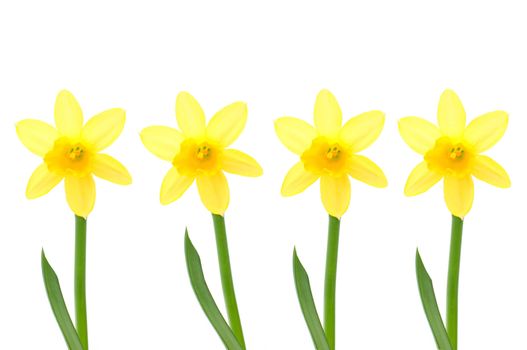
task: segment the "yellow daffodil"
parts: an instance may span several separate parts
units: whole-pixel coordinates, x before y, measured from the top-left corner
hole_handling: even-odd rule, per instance
[[[99,153],[113,143],[121,133],[125,122],[125,110],[116,108],[105,111],[93,117],[83,127],[83,115],[80,107],[74,96],[70,92],[63,90],[58,94],[55,105],[54,114],[56,128],[40,120],[27,119],[17,123],[16,128],[19,139],[33,153],[43,158],[43,163],[34,171],[29,180],[26,191],[27,198],[31,199],[39,197],[47,193],[64,179],[67,202],[74,213],[78,216],[86,218],[93,208],[95,201],[95,184],[92,174],[118,184],[131,184],[131,177],[126,168],[114,158],[106,154]]]
[[[165,126],[151,126],[142,130],[141,135],[142,142],[150,152],[162,159],[171,162],[173,166],[165,176],[161,186],[160,197],[161,203],[165,205],[179,199],[196,179],[200,198],[207,209],[214,214],[223,215],[229,205],[229,188],[224,172],[253,177],[261,176],[262,172],[260,165],[250,156],[238,150],[228,148],[238,137],[244,128],[247,117],[247,105],[242,102],[236,102],[227,106],[215,114],[206,126],[205,114],[198,102],[188,92],[181,92],[176,98],[176,115],[177,123],[181,131]]]
[[[281,191],[282,195],[291,196],[302,192],[320,177],[320,191],[323,204],[327,212],[332,216],[339,218],[346,212],[349,204],[351,191],[348,175],[367,184],[377,187],[387,187],[387,180],[381,169],[368,158],[357,154],[372,144],[378,137],[384,125],[384,114],[379,111],[372,111],[361,114],[349,120],[346,124],[342,127],[342,113],[336,98],[327,90],[322,90],[318,95],[315,103],[314,116],[315,128],[301,119],[290,117],[282,117],[275,121],[275,130],[282,143],[291,151],[301,157],[300,161],[291,168],[284,179]]]
[[[408,196],[413,196],[424,192],[444,177],[444,197],[448,208],[453,215],[462,218],[468,213],[472,206],[474,194],[473,176],[481,180],[498,187],[505,188],[510,186],[510,179],[505,170],[497,163],[487,156],[479,154],[495,145],[505,132],[508,122],[508,116],[506,112],[500,111],[489,112],[478,117],[466,126],[466,115],[462,104],[457,95],[451,90],[445,90],[441,96],[438,109],[438,127],[423,119],[415,117],[407,117],[400,120],[399,125],[400,134],[406,143],[415,151],[424,156],[424,160],[412,170],[406,184],[404,193]]]

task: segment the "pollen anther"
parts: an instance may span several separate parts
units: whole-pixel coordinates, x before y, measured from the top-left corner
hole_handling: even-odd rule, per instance
[[[327,153],[326,152],[326,157],[329,159],[337,159],[339,156],[341,151],[339,147],[335,146],[331,146],[333,147],[329,147]]]
[[[462,158],[464,155],[464,150],[462,147],[458,146],[456,147],[451,148],[450,152],[449,157],[454,160]]]
[[[84,153],[84,149],[81,144],[76,144],[70,148],[67,154],[67,157],[72,160],[79,160],[83,157]]]
[[[199,147],[198,148],[197,153],[197,157],[200,161],[201,160],[208,158],[210,155],[211,148],[206,145],[204,145]]]

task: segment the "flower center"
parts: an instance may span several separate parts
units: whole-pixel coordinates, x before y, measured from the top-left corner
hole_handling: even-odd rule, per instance
[[[465,144],[462,142],[454,142],[448,137],[441,137],[436,142],[435,146],[425,154],[425,160],[428,164],[429,169],[440,173],[444,175],[452,175],[458,177],[463,177],[471,173],[473,167],[474,157],[474,153],[470,145]]]
[[[83,145],[79,143],[77,143],[70,148],[68,153],[67,155],[70,159],[72,161],[81,161],[84,155],[85,149]]]
[[[349,168],[350,156],[349,148],[344,145],[337,142],[331,141],[324,137],[319,137],[314,139],[310,148],[300,156],[306,170],[319,175],[328,175],[338,177],[346,173],[348,168]]]
[[[211,149],[209,145],[205,143],[198,147],[197,152],[197,158],[200,160],[208,159],[209,158],[211,153]]]
[[[335,160],[339,158],[341,151],[340,146],[337,144],[335,144],[328,148],[326,155],[327,158],[331,160]]]
[[[198,142],[193,139],[186,139],[181,144],[179,153],[174,158],[172,162],[173,164],[181,175],[190,176],[195,176],[199,174],[203,174],[212,175],[218,172],[221,168],[221,149],[214,145],[208,142]]]
[[[463,145],[459,145],[459,144],[451,148],[449,156],[452,160],[461,159],[464,155],[464,150]]]
[[[84,176],[91,172],[91,162],[92,154],[87,146],[80,142],[73,142],[66,137],[61,137],[55,141],[53,148],[44,156],[44,161],[47,165],[49,171],[62,176],[69,174],[80,176]]]

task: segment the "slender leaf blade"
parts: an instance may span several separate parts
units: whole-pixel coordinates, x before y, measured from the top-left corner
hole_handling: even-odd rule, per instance
[[[293,255],[293,268],[295,284],[298,298],[304,318],[309,330],[316,349],[319,350],[330,350],[325,333],[316,309],[311,289],[308,275],[298,257],[295,248]]]
[[[453,350],[439,310],[436,299],[432,281],[423,263],[418,250],[416,252],[416,272],[418,285],[420,296],[424,310],[437,345],[438,349],[443,350]]]
[[[65,340],[70,350],[83,350],[81,343],[66,306],[61,290],[59,281],[57,276],[53,269],[47,260],[45,256],[44,250],[42,250],[41,257],[42,273],[47,294],[51,307]]]
[[[243,350],[231,329],[221,313],[210,292],[205,280],[199,255],[186,232],[185,235],[185,254],[187,267],[190,280],[193,290],[205,314],[228,350]]]

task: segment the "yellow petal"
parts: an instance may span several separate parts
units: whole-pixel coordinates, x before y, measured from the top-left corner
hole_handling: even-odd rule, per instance
[[[345,124],[340,131],[339,137],[347,144],[349,145],[354,153],[358,152],[370,146],[378,137],[382,131],[385,119],[384,113],[380,111],[368,111],[352,118],[347,122]]]
[[[414,168],[410,174],[407,180],[404,191],[405,195],[410,196],[414,196],[425,192],[429,189],[440,180],[443,176],[433,171],[429,170],[427,163],[423,161]]]
[[[80,136],[83,123],[83,116],[82,111],[75,97],[67,90],[62,90],[57,96],[54,110],[55,124],[60,135],[75,138]]]
[[[368,158],[363,156],[354,154],[351,157],[349,173],[352,177],[369,185],[376,187],[382,188],[387,186],[387,180],[382,170],[372,161]]]
[[[90,175],[81,177],[73,176],[66,176],[65,181],[65,188],[67,201],[72,211],[78,216],[86,218],[93,209],[96,195],[95,188],[95,184],[92,176]]]
[[[421,118],[415,117],[406,117],[399,120],[398,127],[399,125],[399,133],[408,146],[418,153],[423,155],[434,147],[436,140],[441,137],[441,132],[435,125]]]
[[[229,203],[229,189],[227,181],[224,174],[221,171],[216,174],[211,176],[207,175],[201,175],[197,177],[197,184],[200,197],[203,203],[208,210],[214,214],[223,215],[227,208]]]
[[[453,176],[445,176],[444,185],[444,195],[447,206],[450,212],[455,216],[463,219],[470,210],[472,206],[474,195],[474,188],[471,176],[467,176],[462,178],[458,178]]]
[[[316,99],[314,113],[315,127],[320,135],[332,138],[336,137],[341,128],[342,120],[342,113],[339,105],[332,93],[325,89],[320,91]]]
[[[188,137],[197,138],[205,137],[206,126],[205,125],[205,116],[201,107],[194,97],[187,92],[180,92],[176,99],[176,117],[178,125],[184,135]]]
[[[454,91],[448,89],[443,92],[440,98],[438,109],[438,124],[441,131],[444,135],[454,138],[459,138],[462,136],[466,123],[466,114],[463,106],[459,98]]]
[[[302,162],[298,162],[289,170],[284,179],[281,190],[281,194],[284,196],[291,196],[302,192],[319,178],[319,176],[313,173],[306,171]]]
[[[94,175],[117,184],[126,185],[131,184],[132,180],[130,175],[128,171],[119,161],[112,157],[108,155],[104,154],[95,154],[93,157],[92,170]]]
[[[351,192],[349,177],[345,175],[339,177],[321,176],[320,189],[322,201],[325,208],[329,215],[339,218],[347,211],[349,205]]]
[[[82,131],[82,138],[86,140],[93,147],[96,152],[103,150],[114,142],[122,132],[125,122],[125,110],[118,108],[114,108],[100,113],[88,120]]]
[[[300,155],[310,147],[317,134],[316,130],[311,125],[304,121],[293,117],[283,117],[275,120],[275,131],[280,140],[289,150],[298,155]]]
[[[140,134],[141,139],[145,147],[153,154],[160,158],[171,162],[179,151],[181,142],[184,140],[184,136],[178,131],[176,129],[164,126],[150,126],[142,130]]]
[[[32,174],[28,182],[26,190],[26,197],[29,199],[33,199],[41,196],[46,194],[53,188],[61,181],[63,177],[53,173],[48,170],[47,164],[42,163]]]
[[[55,141],[58,137],[58,133],[57,130],[47,123],[37,120],[29,119],[20,121],[16,125],[16,132],[21,142],[33,153],[42,157],[53,147]]]
[[[467,127],[464,134],[464,138],[473,145],[475,151],[478,153],[482,152],[490,148],[499,141],[505,132],[508,124],[508,116],[506,112],[502,111],[494,111],[480,116],[471,121]]]
[[[192,177],[184,176],[180,175],[175,167],[172,167],[167,173],[164,178],[161,187],[160,196],[160,200],[161,204],[166,205],[180,198],[191,185],[195,179]]]
[[[507,188],[511,186],[510,178],[507,173],[499,164],[489,157],[482,155],[476,156],[472,173],[475,177],[492,185],[502,188]]]
[[[245,126],[247,118],[247,107],[245,103],[241,102],[236,102],[225,107],[215,114],[209,122],[206,131],[207,137],[219,143],[224,147],[227,147],[235,141],[243,130]]]
[[[243,152],[233,149],[228,149],[223,151],[222,162],[222,169],[227,172],[244,176],[255,177],[261,176],[263,172],[262,168],[255,159],[248,155]]]

